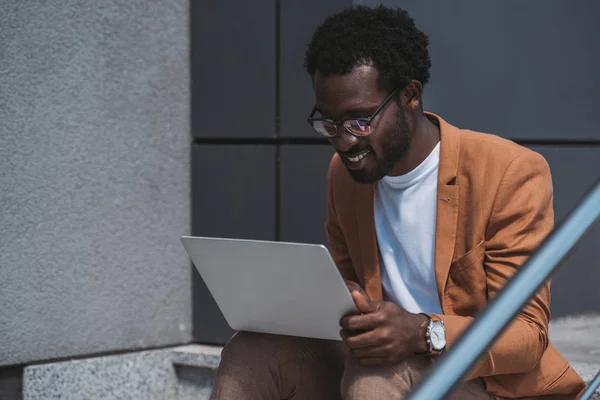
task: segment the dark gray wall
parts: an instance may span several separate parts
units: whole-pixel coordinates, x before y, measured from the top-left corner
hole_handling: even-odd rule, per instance
[[[430,84],[426,87],[425,108],[438,112],[457,125],[514,139],[600,139],[600,134],[594,116],[598,106],[597,94],[600,90],[600,80],[597,76],[600,66],[600,26],[597,22],[597,16],[600,12],[600,2],[592,0],[531,0],[527,1],[511,0],[496,1],[460,0],[449,2],[433,0],[385,0],[384,4],[405,7],[421,29],[429,35],[432,64]],[[374,6],[382,2],[363,0],[355,2]]]
[[[554,277],[552,284],[552,317],[600,312],[600,291],[597,286],[600,279],[600,226],[596,226],[577,247]],[[530,147],[543,155],[547,160],[552,171],[554,187],[554,204],[556,215],[556,222],[560,223],[579,202],[588,190],[600,176],[600,146],[566,146],[539,145]]]
[[[0,229],[0,366],[118,350],[142,348],[189,342],[192,334],[190,264],[178,238],[190,232],[189,163],[190,141],[190,104],[188,1],[109,0],[100,2],[67,0],[0,0]]]
[[[262,138],[275,136],[276,114],[276,13],[275,0],[266,1],[238,1],[234,2],[220,1],[202,2],[190,1],[190,9],[193,16],[191,27],[192,42],[191,55],[193,111],[192,116],[193,136],[200,138]]]
[[[278,135],[283,138],[314,137],[314,131],[304,122],[308,116],[314,105],[314,97],[310,80],[304,67],[304,54],[315,29],[324,19],[328,15],[339,11],[353,4],[351,0],[325,0],[288,1],[282,0],[279,14],[280,24],[279,44],[280,94],[280,113],[281,129]]]
[[[192,153],[192,211],[193,235],[200,236],[270,240],[276,240],[275,183],[275,145],[194,145]],[[201,278],[194,268],[193,276],[195,289],[193,295],[194,337],[197,341],[208,343],[224,343],[232,333]]]
[[[324,228],[327,176],[326,172],[331,158],[334,152],[331,146],[323,145],[285,145],[281,147],[280,160],[280,200],[281,204],[280,213],[280,241],[327,244]]]
[[[460,0],[448,2],[430,0],[414,1],[384,1],[384,4],[405,6],[431,40],[432,78],[424,94],[425,107],[457,126],[496,134],[518,141],[540,152],[548,159],[553,173],[557,222],[564,218],[600,173],[600,133],[592,117],[599,106],[600,81],[596,71],[600,70],[600,27],[595,20],[600,11],[600,3],[591,0],[568,2],[563,0],[497,1]],[[256,12],[246,8],[210,8],[211,14],[200,15],[200,6],[192,15],[193,21],[223,20],[221,25],[213,21],[209,32],[225,35],[216,41],[192,35],[193,81],[207,74],[213,80],[200,87],[193,86],[193,95],[204,100],[193,101],[194,114],[205,115],[207,109],[217,114],[222,112],[212,100],[237,87],[244,88],[236,100],[241,102],[240,118],[232,116],[229,122],[218,127],[203,123],[201,116],[194,119],[195,146],[205,149],[204,160],[193,163],[212,165],[211,188],[224,175],[229,183],[234,175],[248,172],[266,175],[252,184],[265,194],[262,201],[253,195],[251,204],[266,202],[273,209],[245,213],[233,222],[219,224],[219,216],[223,214],[226,222],[229,208],[255,209],[239,199],[246,193],[247,182],[228,190],[216,189],[211,208],[193,212],[206,217],[194,218],[194,231],[199,234],[214,232],[233,237],[269,237],[264,227],[274,223],[273,236],[277,240],[324,243],[324,231],[326,172],[332,150],[304,122],[314,103],[310,80],[304,70],[304,52],[315,28],[329,14],[352,4],[379,5],[376,1],[331,0],[327,1],[310,0],[303,2],[285,1],[261,4]],[[600,293],[593,284],[600,279],[600,254],[596,244],[600,239],[600,232],[596,228],[553,279],[553,317],[600,311]],[[219,312],[197,276],[196,298],[205,300],[202,313],[195,312],[195,337],[218,343],[231,332],[222,324],[212,329],[211,321]],[[246,48],[228,54],[229,65],[202,67],[200,55],[213,52],[222,60],[223,43],[237,42],[265,47],[254,51],[254,57],[248,57]],[[245,152],[258,156],[252,145],[273,145],[275,162],[269,172],[251,167],[238,155]],[[204,180],[194,177],[194,207],[202,203],[201,197],[214,195],[200,192]],[[226,167],[208,154],[222,146],[219,157],[230,161]],[[272,155],[264,153],[260,168],[268,168]],[[254,123],[246,130],[245,117]],[[240,197],[226,199],[215,193]],[[256,218],[264,218],[265,224],[256,224]],[[247,89],[255,96],[248,100]],[[258,122],[256,115],[267,118]]]

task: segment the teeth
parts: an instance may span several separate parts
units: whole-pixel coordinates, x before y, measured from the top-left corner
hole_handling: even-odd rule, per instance
[[[347,159],[352,162],[355,163],[359,161],[365,157],[369,152],[370,151],[366,151],[354,157],[347,157],[346,155],[346,159]]]

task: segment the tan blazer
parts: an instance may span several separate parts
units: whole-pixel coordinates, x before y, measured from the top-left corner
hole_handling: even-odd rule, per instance
[[[535,152],[499,137],[456,128],[435,115],[428,114],[439,120],[441,136],[435,245],[435,273],[439,297],[444,314],[439,316],[444,321],[447,332],[447,345],[450,350],[460,334],[507,280],[526,260],[553,228],[552,183],[549,168],[544,158]],[[474,368],[467,378],[483,377],[488,391],[498,398],[530,398],[575,399],[585,386],[584,382],[549,342],[548,325],[550,314],[550,282],[542,288]],[[355,183],[337,154],[333,156],[329,169],[326,231],[332,256],[345,279],[357,281],[373,299],[382,300],[382,290],[374,216],[374,185]]]

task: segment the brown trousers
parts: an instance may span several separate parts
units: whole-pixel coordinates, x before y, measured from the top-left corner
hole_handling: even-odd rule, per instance
[[[362,367],[348,352],[344,344],[339,342],[244,332],[237,332],[222,351],[222,359],[215,378],[211,399],[216,400],[278,400],[282,399],[307,400],[333,400],[337,399],[352,400],[370,400],[401,399],[417,385],[433,362],[431,358],[419,356],[411,357],[392,367]],[[485,390],[481,379],[461,383],[449,398],[458,400],[483,399],[495,399]]]

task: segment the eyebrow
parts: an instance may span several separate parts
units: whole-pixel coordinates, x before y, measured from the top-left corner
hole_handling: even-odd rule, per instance
[[[366,117],[370,116],[377,108],[378,107],[369,107],[367,108],[354,108],[349,110],[345,110],[337,120],[341,119],[345,116],[350,116],[363,115]],[[329,116],[320,109],[317,107],[315,107],[316,111],[324,117],[328,119],[334,119]]]

